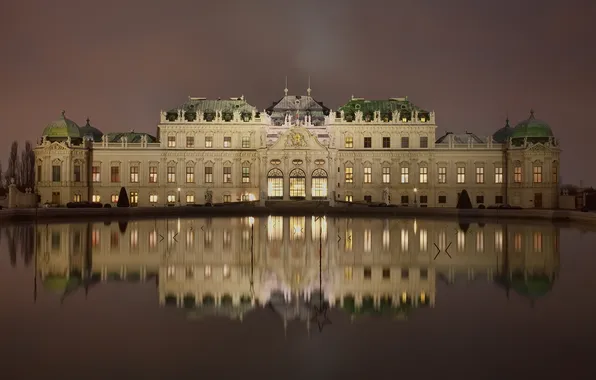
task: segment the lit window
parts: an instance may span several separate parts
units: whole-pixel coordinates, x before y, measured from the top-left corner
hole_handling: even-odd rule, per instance
[[[226,183],[230,183],[232,182],[231,167],[224,167],[223,170],[223,182]]]
[[[345,167],[345,182],[348,183],[353,183],[353,168],[351,167]]]
[[[503,168],[501,167],[495,167],[495,184],[499,184],[503,183]]]
[[[76,202],[81,202],[82,198],[81,194],[74,194],[74,196],[73,201]]]
[[[149,169],[149,183],[157,183],[158,179],[158,168],[155,166],[151,166]]]
[[[243,136],[242,139],[242,148],[250,148],[250,137],[248,136]]]
[[[250,183],[250,167],[248,166],[243,166],[242,169],[242,183]]]
[[[372,183],[372,168],[370,167],[364,167],[364,183]]]
[[[446,174],[447,168],[443,166],[438,168],[438,183],[441,184],[445,184],[447,181],[447,172]]]
[[[231,200],[231,195],[229,194],[224,194],[223,197],[223,202],[226,203],[231,203],[232,199]]]
[[[420,229],[419,232],[420,242],[419,240],[420,246],[420,251],[423,252],[427,250],[428,244],[428,235],[427,230],[423,229]]]
[[[149,198],[149,202],[153,204],[157,203],[158,199],[158,195],[156,194],[150,194]]]
[[[111,178],[111,182],[117,183],[115,182],[120,182],[120,170],[119,166],[113,166],[110,168]]]
[[[97,203],[101,202],[101,197],[99,196],[101,195],[95,194],[93,195],[92,196],[92,202],[97,202]]]
[[[189,204],[194,204],[195,200],[194,194],[187,194],[186,197],[186,203]]]
[[[92,169],[92,181],[96,183],[101,181],[100,171],[100,167],[98,166],[93,166]]]
[[[137,166],[134,166],[130,167],[130,182],[133,183],[138,183],[139,181],[139,167]]]
[[[483,184],[484,182],[484,168],[482,167],[476,167],[476,183],[479,184]]]
[[[204,271],[204,277],[206,278],[210,278],[212,274],[212,269],[210,265],[206,265]]]
[[[353,137],[345,137],[345,148],[353,148]]]
[[[167,169],[167,182],[170,183],[175,183],[176,181],[176,167],[174,166],[168,166]]]
[[[224,148],[230,148],[231,146],[231,137],[224,137],[224,139],[223,144]]]
[[[168,194],[167,197],[167,202],[171,204],[176,202],[176,195],[174,194]]]
[[[348,202],[353,202],[353,195],[347,194],[345,197],[345,201]]]
[[[135,206],[138,205],[138,192],[134,192],[134,191],[130,193],[130,204],[131,206]]]
[[[119,198],[119,195],[117,194],[112,194],[111,197],[111,203],[117,203]]]
[[[348,281],[353,279],[353,268],[351,267],[345,267],[344,272],[344,279]]]
[[[187,166],[186,169],[186,183],[194,183],[194,167],[190,166]]]
[[[386,184],[390,183],[390,167],[383,167],[382,170],[382,181],[385,185]]]
[[[192,136],[186,136],[186,146],[187,148],[191,148],[194,147],[194,137]]]
[[[402,167],[401,170],[401,179],[400,179],[402,184],[406,184],[409,183],[409,168],[407,167]]]
[[[542,166],[540,165],[537,165],[533,166],[533,183],[542,183]]]
[[[212,148],[213,144],[213,137],[211,136],[206,136],[205,139],[205,147],[208,148]]]
[[[518,165],[517,164],[514,168],[514,182],[517,183],[521,183],[522,181],[522,167]]]
[[[213,167],[205,167],[205,178],[204,182],[207,183],[213,183]]]
[[[428,168],[426,167],[420,167],[419,170],[419,183],[424,184],[428,183]]]
[[[460,167],[457,167],[457,182],[458,184],[462,184],[465,183],[465,167]]]
[[[231,274],[231,272],[230,268],[226,263],[223,268],[223,277],[226,278],[230,278]]]
[[[167,139],[167,146],[170,147],[176,147],[176,137],[174,136],[168,136]]]

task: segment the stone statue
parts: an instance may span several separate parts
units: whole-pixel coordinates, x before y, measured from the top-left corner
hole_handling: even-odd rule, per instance
[[[205,203],[212,203],[212,197],[213,199],[212,191],[209,189],[207,189],[205,193]]]
[[[362,111],[358,110],[355,114],[356,122],[360,122],[362,121],[362,117],[363,115]]]
[[[71,144],[71,138],[69,135],[67,138],[67,145],[70,146]]]
[[[386,187],[383,191],[383,203],[389,204],[390,200],[389,199],[389,189],[387,188]]]

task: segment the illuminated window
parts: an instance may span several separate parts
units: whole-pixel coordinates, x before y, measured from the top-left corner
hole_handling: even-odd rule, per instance
[[[476,232],[476,251],[477,253],[481,253],[484,252],[484,235],[483,231],[480,231],[480,230]]]
[[[168,266],[166,270],[166,276],[171,279],[175,278],[176,271],[174,266]]]
[[[460,167],[457,167],[457,182],[458,184],[462,184],[465,183],[465,167]]]
[[[542,166],[540,165],[534,165],[533,168],[533,183],[542,183]]]
[[[176,181],[176,167],[174,166],[168,166],[167,169],[167,182],[170,183],[175,183]]]
[[[348,228],[347,230],[346,228],[345,234],[344,245],[345,251],[350,252],[352,251],[353,244],[352,237],[352,229]]]
[[[133,183],[138,183],[139,181],[139,167],[137,166],[131,166],[130,169],[130,182]]]
[[[305,173],[300,169],[296,168],[291,171],[289,176],[290,184],[290,198],[303,198],[306,196],[305,189],[306,191]]]
[[[176,147],[176,137],[174,136],[168,136],[167,139],[167,146],[170,147]]]
[[[522,181],[522,167],[518,165],[517,164],[514,168],[514,182],[517,183],[521,183]]]
[[[353,183],[353,168],[348,166],[349,167],[345,167],[345,182],[348,183]]]
[[[213,183],[213,167],[209,166],[204,168],[205,172],[205,178],[204,182],[207,183]]]
[[[372,168],[370,167],[364,167],[364,183],[372,183]]]
[[[438,168],[438,183],[441,184],[445,184],[447,181],[447,168],[443,166]]]
[[[158,195],[156,194],[150,194],[149,197],[149,202],[153,204],[157,203],[158,199]]]
[[[135,206],[138,205],[138,192],[133,192],[135,191],[131,192],[130,193],[130,204],[131,206]]]
[[[495,167],[495,184],[499,184],[503,183],[503,168],[501,167]]]
[[[223,202],[226,203],[231,203],[232,199],[230,194],[224,194],[223,197]]]
[[[117,194],[112,194],[111,197],[111,203],[117,203],[119,198],[119,195]]]
[[[348,202],[353,202],[353,195],[349,194],[346,194],[345,197],[345,201]]]
[[[276,168],[275,169],[271,169],[267,175],[268,185],[268,197],[271,199],[279,199],[283,198],[283,172]]]
[[[250,183],[250,167],[248,166],[243,166],[242,169],[242,183]]]
[[[350,267],[345,267],[344,272],[344,279],[348,281],[353,279],[353,269],[350,265]]]
[[[150,167],[149,168],[149,183],[157,183],[158,179],[158,169],[156,166],[152,166]]]
[[[345,145],[344,143],[345,148],[353,148],[353,137],[345,137]]]
[[[476,167],[476,183],[479,184],[483,184],[484,182],[484,167]]]
[[[390,167],[383,167],[382,170],[382,181],[385,185],[386,184],[390,183],[390,179],[391,175],[390,174]]]
[[[93,166],[92,169],[92,181],[96,183],[101,181],[100,171],[100,167],[98,166]]]
[[[420,167],[419,170],[419,182],[420,184],[424,184],[428,183],[428,168],[426,167]]]
[[[231,146],[231,137],[224,137],[223,143],[223,147],[226,148],[230,148]]]
[[[311,190],[313,198],[326,198],[328,195],[328,176],[326,171],[322,169],[315,169],[312,174],[312,190]]]
[[[228,166],[227,166],[223,168],[223,182],[226,183],[231,183],[232,181],[232,168]]]
[[[402,167],[401,170],[401,182],[402,184],[406,184],[409,183],[409,168],[407,167]]]
[[[204,277],[207,278],[211,278],[212,274],[212,269],[210,265],[206,265],[204,269]]]
[[[186,203],[189,204],[194,204],[195,202],[195,198],[194,194],[187,194],[186,197]]]
[[[176,195],[171,193],[167,195],[167,202],[170,204],[172,204],[176,202]]]
[[[365,229],[364,232],[364,252],[369,253],[367,252],[371,252],[372,248],[372,231],[369,229]]]
[[[231,272],[230,268],[226,263],[223,268],[223,276],[226,280],[227,279],[231,277]]]
[[[92,202],[96,202],[97,203],[101,202],[101,198],[100,195],[96,194],[95,194],[93,195],[92,196]]]
[[[192,136],[186,136],[186,146],[187,148],[191,148],[194,147],[194,137]]]
[[[248,136],[242,136],[242,148],[250,148],[250,137]]]
[[[213,137],[211,136],[206,136],[205,139],[205,148],[212,148],[213,144]]]
[[[76,202],[81,202],[82,198],[81,194],[77,194],[79,193],[75,194],[74,195],[73,201]]]
[[[111,182],[120,182],[120,175],[119,166],[111,166],[110,170],[111,176]]]
[[[195,168],[191,166],[187,166],[186,169],[186,183],[194,183],[194,174]]]

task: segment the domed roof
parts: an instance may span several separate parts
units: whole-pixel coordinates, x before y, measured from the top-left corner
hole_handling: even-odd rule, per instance
[[[554,136],[552,132],[551,128],[546,122],[536,119],[535,119],[533,110],[530,111],[530,116],[528,119],[521,122],[516,125],[511,136],[513,138],[546,138]]]
[[[80,128],[80,132],[82,137],[91,136],[95,142],[99,142],[101,141],[104,134],[98,129],[90,125],[90,121],[88,117],[86,121],[86,125]]]
[[[42,134],[42,135],[51,139],[54,138],[62,139],[71,138],[82,138],[81,134],[80,127],[73,121],[65,117],[65,111],[62,111],[62,114],[60,118],[47,125]]]
[[[506,125],[495,132],[492,137],[495,142],[499,143],[503,143],[507,142],[507,141],[513,132],[513,128],[509,126],[509,120],[507,117],[506,121]]]

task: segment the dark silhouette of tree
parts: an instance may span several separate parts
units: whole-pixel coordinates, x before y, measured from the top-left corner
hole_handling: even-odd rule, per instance
[[[34,189],[35,185],[35,156],[32,145],[30,141],[26,141],[25,144],[24,150],[21,151],[21,157],[19,171],[21,172],[19,173],[20,181],[19,186],[23,188],[29,188]]]
[[[14,230],[14,226],[11,226],[6,228],[6,233],[8,249],[10,259],[10,263],[13,268],[16,267],[17,257],[17,240],[15,236]]]
[[[129,199],[125,187],[121,187],[121,188],[118,199],[117,206],[118,207],[130,207]]]
[[[2,163],[0,160],[0,189],[4,189],[4,181],[3,170]]]
[[[456,208],[461,209],[469,209],[473,208],[470,198],[468,194],[467,190],[464,189],[459,196]]]
[[[464,234],[468,233],[470,226],[470,224],[465,222],[460,221],[459,224],[460,232],[463,232]]]
[[[13,141],[9,154],[8,167],[5,174],[5,181],[7,186],[11,184],[11,179],[14,178],[16,183],[19,183],[18,172],[19,161],[18,156],[18,141]]]
[[[119,229],[121,233],[121,234],[125,234],[125,233],[127,229],[128,223],[125,221],[119,221],[118,223]]]

